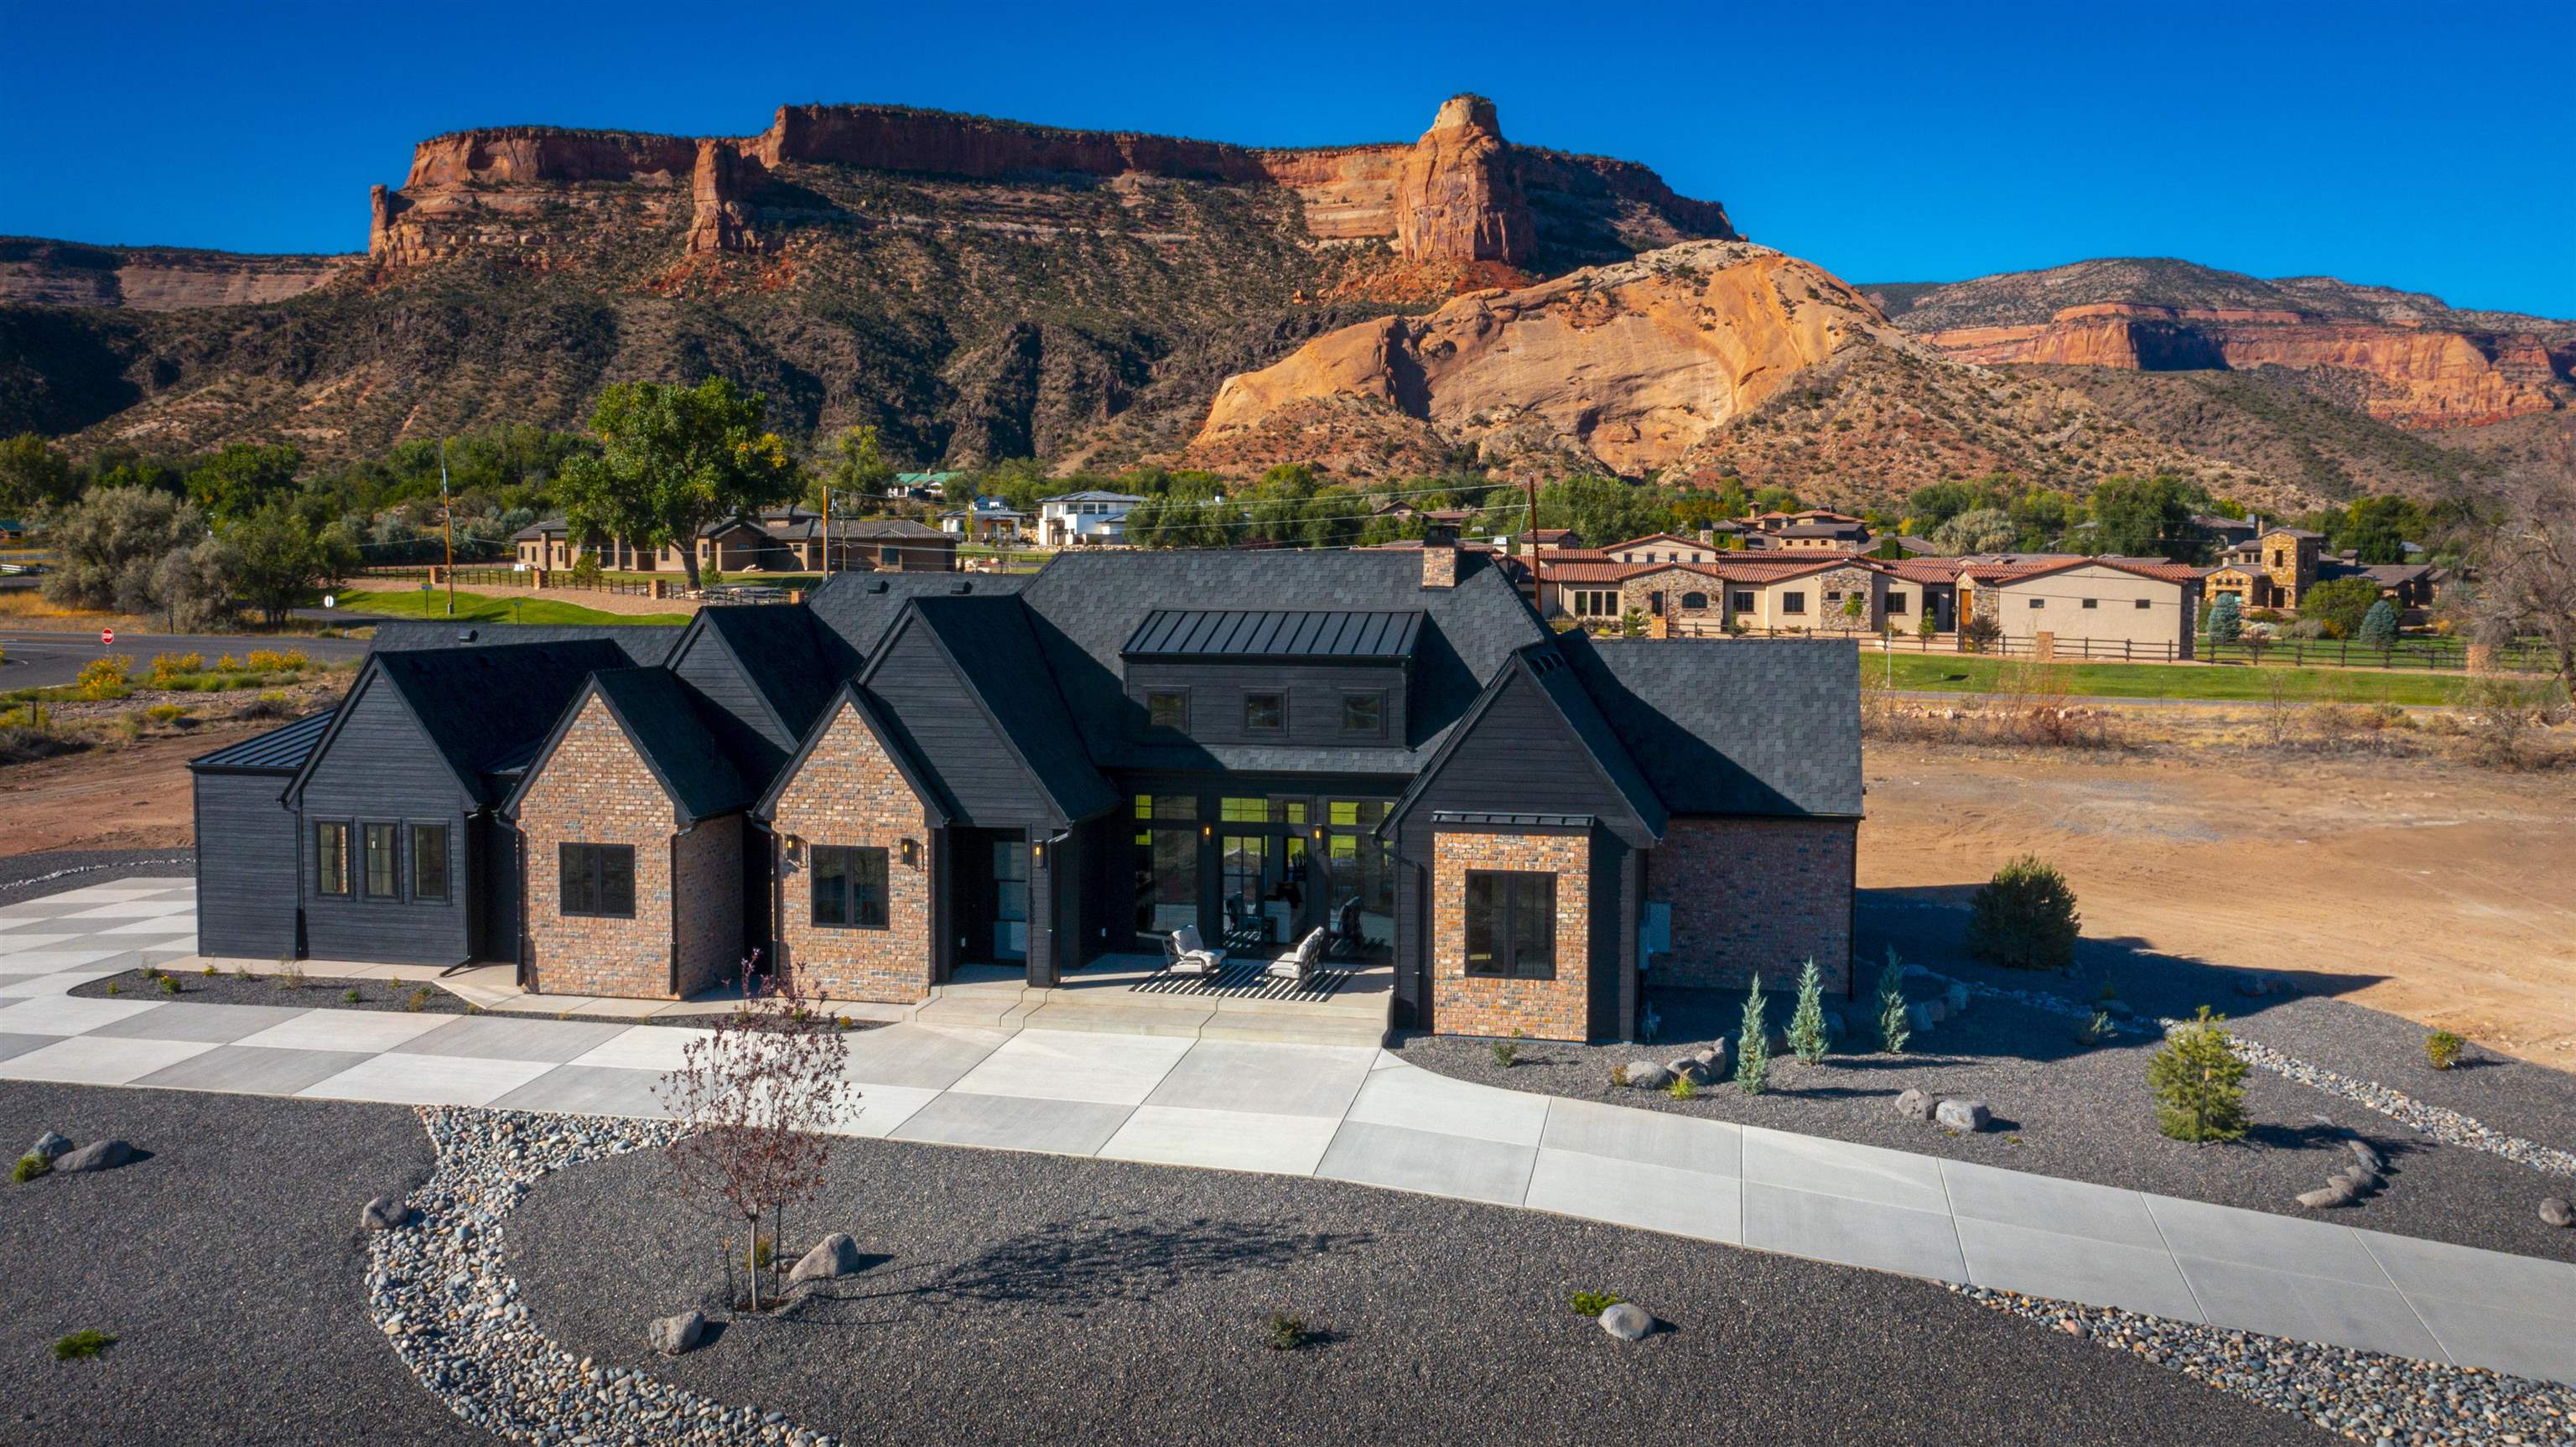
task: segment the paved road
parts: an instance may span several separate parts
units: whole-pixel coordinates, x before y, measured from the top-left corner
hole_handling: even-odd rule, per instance
[[[1790,1255],[2576,1384],[2576,1266],[1758,1128],[1486,1087],[1425,1071],[1379,1049],[908,1022],[850,1036],[850,1071],[863,1096],[839,1129],[860,1136],[1334,1179],[1547,1212]],[[194,889],[186,879],[130,878],[0,907],[0,1079],[632,1116],[666,1115],[652,1088],[696,1030],[507,1012],[470,1016],[69,997],[72,987],[152,961],[185,971],[195,943]]]
[[[361,639],[263,635],[171,635],[118,632],[114,648],[102,646],[98,633],[24,630],[0,632],[0,691],[71,683],[85,664],[107,653],[132,656],[139,671],[154,654],[201,652],[209,662],[229,652],[237,657],[253,649],[301,650],[311,658],[330,661],[363,659],[370,644]]]

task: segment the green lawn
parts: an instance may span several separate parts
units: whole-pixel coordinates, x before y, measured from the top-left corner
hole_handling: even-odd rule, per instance
[[[2286,687],[2288,698],[2298,701],[2442,705],[2453,702],[2467,680],[2455,676],[2334,668],[2326,669],[2173,664],[2067,663],[2024,665],[2064,675],[2069,693],[2078,696],[2166,698],[2218,701],[2269,701],[2276,686]],[[1993,691],[2006,661],[1969,655],[1893,655],[1893,687],[1902,690],[1983,693]],[[1891,657],[1861,651],[1864,681],[1875,687],[1889,682]]]
[[[515,599],[458,591],[454,596],[457,621],[568,625],[686,625],[692,617],[685,613],[621,614],[541,598]],[[447,595],[443,589],[431,592],[346,590],[337,594],[339,612],[408,618],[447,619]]]

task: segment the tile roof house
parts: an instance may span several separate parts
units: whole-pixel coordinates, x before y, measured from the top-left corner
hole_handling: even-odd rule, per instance
[[[969,967],[1004,968],[1043,988],[1095,964],[1159,951],[1182,925],[1252,959],[1314,941],[1341,970],[1384,972],[1395,1024],[1450,1033],[1593,1040],[1637,1036],[1643,986],[1727,986],[1816,957],[1838,990],[1851,988],[1851,894],[1860,794],[1856,658],[1847,643],[1616,643],[1554,632],[1529,607],[1500,558],[1436,544],[1403,550],[1064,553],[1035,575],[843,574],[801,604],[708,609],[684,630],[389,626],[337,709],[195,760],[203,946],[207,954],[424,963],[508,961],[537,993],[663,998],[703,989],[750,952],[840,998],[916,1004]]]

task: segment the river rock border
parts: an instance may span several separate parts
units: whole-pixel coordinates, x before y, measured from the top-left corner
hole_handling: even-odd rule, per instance
[[[409,1203],[414,1209],[407,1224],[370,1235],[369,1314],[416,1379],[460,1418],[510,1441],[546,1444],[664,1442],[783,1447],[836,1447],[835,1439],[797,1427],[781,1414],[721,1405],[632,1369],[599,1366],[558,1346],[535,1327],[504,1262],[503,1219],[537,1180],[552,1170],[662,1145],[674,1129],[668,1123],[451,1107],[419,1107],[417,1113],[437,1150],[434,1174]]]
[[[2356,1441],[2391,1447],[2395,1444],[2520,1443],[2532,1447],[2576,1447],[2576,1390],[2480,1369],[2429,1362],[1983,1288],[1945,1283],[1949,1290],[2000,1311],[2086,1339],[2106,1349],[2123,1350],[2210,1387],[2292,1415]]]
[[[2440,1143],[2487,1152],[2543,1172],[2576,1177],[2576,1154],[2495,1130],[2461,1112],[2430,1105],[2380,1083],[2358,1079],[2299,1059],[2232,1032],[2229,1037],[2232,1052],[2252,1066],[2350,1101],[2408,1127]],[[2019,1004],[2068,1018],[2089,1021],[2095,1011],[2048,992],[1965,982],[1972,994]],[[2169,1031],[2185,1021],[2163,1017],[2152,1024],[2114,1019],[2113,1026],[2125,1033],[2148,1034]]]

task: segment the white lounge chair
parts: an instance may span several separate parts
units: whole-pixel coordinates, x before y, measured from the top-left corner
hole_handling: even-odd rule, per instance
[[[1196,925],[1184,925],[1165,936],[1166,972],[1175,975],[1194,975],[1213,978],[1221,971],[1226,959],[1224,951],[1206,948]]]
[[[1310,984],[1328,952],[1330,937],[1324,928],[1316,927],[1302,940],[1293,954],[1268,962],[1264,972],[1266,977],[1288,981],[1300,987]]]

